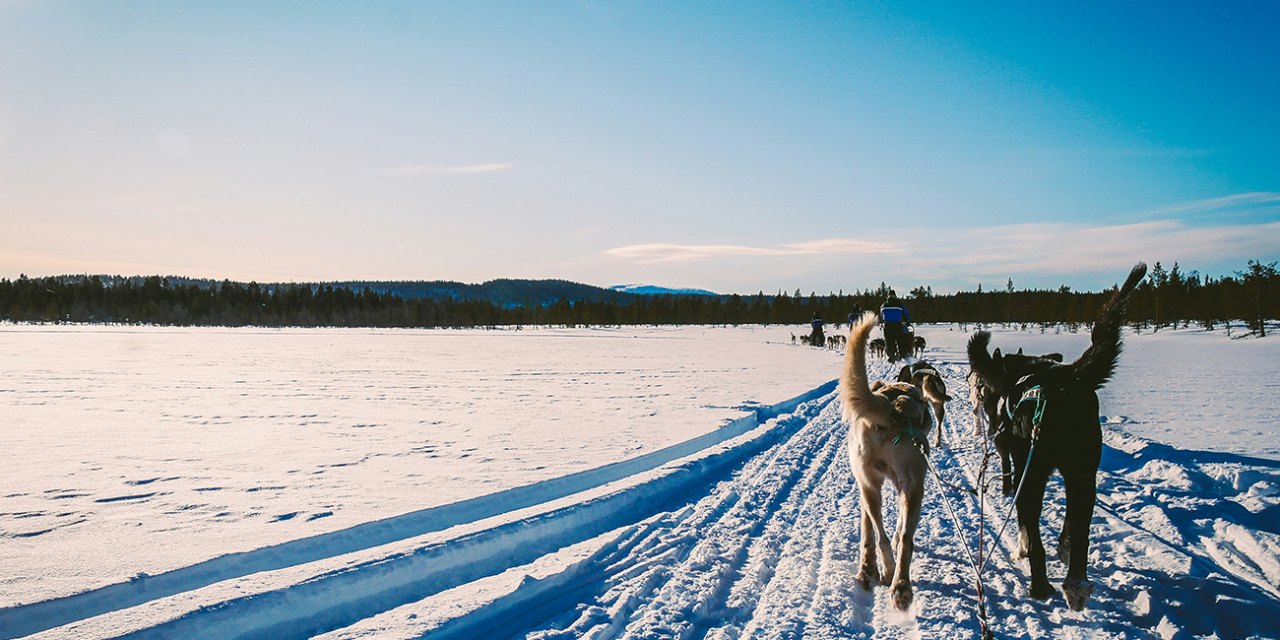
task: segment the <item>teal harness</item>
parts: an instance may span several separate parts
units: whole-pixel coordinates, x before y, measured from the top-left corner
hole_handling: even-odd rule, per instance
[[[893,444],[897,445],[904,435],[910,436],[915,442],[927,445],[927,431],[917,429],[915,425],[924,423],[921,421],[917,422],[905,414],[895,410],[891,415],[891,421],[897,426],[901,427],[902,431],[896,436],[892,442]]]
[[[1047,402],[1043,396],[1041,385],[1035,385],[1025,391],[1011,413],[1016,413],[1017,409],[1024,403],[1030,401],[1034,401],[1034,411],[1032,419],[1032,424],[1033,430],[1038,430],[1043,418],[1044,412]]]

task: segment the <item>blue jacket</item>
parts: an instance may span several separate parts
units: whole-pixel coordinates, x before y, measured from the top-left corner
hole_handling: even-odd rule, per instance
[[[910,322],[909,314],[904,307],[894,306],[885,306],[880,309],[882,322],[888,323],[893,322]]]

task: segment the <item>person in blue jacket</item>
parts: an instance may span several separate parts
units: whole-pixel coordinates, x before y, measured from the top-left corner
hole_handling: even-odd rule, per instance
[[[826,341],[823,327],[824,322],[815,311],[812,318],[811,323],[812,331],[810,337],[810,344],[814,346],[825,346]]]
[[[880,318],[883,330],[887,357],[892,362],[905,357],[912,352],[912,346],[905,343],[907,339],[906,327],[911,323],[907,310],[894,291],[890,290],[889,295],[880,309]]]

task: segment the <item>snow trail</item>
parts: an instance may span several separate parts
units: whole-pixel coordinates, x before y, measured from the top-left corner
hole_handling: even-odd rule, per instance
[[[977,499],[929,480],[913,570],[917,603],[905,614],[893,610],[886,587],[864,593],[853,580],[857,567],[858,506],[845,451],[847,430],[833,402],[790,437],[749,462],[696,503],[653,517],[618,535],[633,542],[569,567],[557,576],[558,597],[537,601],[517,596],[535,585],[516,585],[508,599],[526,603],[512,609],[482,604],[440,627],[402,625],[403,635],[384,635],[415,606],[380,616],[381,637],[428,638],[511,637],[532,639],[611,638],[739,639],[744,638],[978,638],[974,575],[962,542],[977,546]],[[1026,562],[1010,560],[1017,532],[1007,529],[983,575],[992,623],[998,637],[1173,637],[1178,634],[1225,637],[1280,637],[1280,608],[1266,570],[1276,558],[1272,523],[1258,530],[1258,516],[1241,506],[1238,521],[1223,521],[1221,500],[1203,491],[1232,482],[1245,494],[1267,481],[1256,468],[1218,470],[1223,479],[1200,478],[1202,485],[1187,487],[1184,478],[1205,475],[1187,461],[1202,454],[1171,455],[1165,448],[1113,431],[1099,478],[1100,503],[1094,518],[1090,570],[1097,591],[1085,612],[1072,612],[1059,594],[1043,602],[1026,599]],[[933,451],[932,462],[947,482],[972,487],[983,455],[964,393],[953,393],[943,447]],[[1205,522],[1203,510],[1190,517],[1156,496],[1178,487],[1197,492],[1195,499],[1216,517]],[[1046,492],[1045,538],[1057,536],[1065,506],[1059,479]],[[985,496],[986,540],[998,529],[1009,501],[997,492]],[[943,360],[938,364],[952,389],[963,389],[964,365]],[[325,638],[369,637],[368,626],[357,624]],[[1210,454],[1211,465],[1248,465],[1253,459]],[[948,491],[963,528],[958,531],[941,501],[940,491]],[[873,362],[873,375],[890,378],[895,368]],[[1060,583],[1066,568],[1051,561],[1051,578]],[[1129,495],[1138,483],[1150,498],[1134,502]],[[898,518],[896,501],[887,499],[890,521]],[[1162,522],[1169,540],[1148,530]],[[1182,535],[1188,544],[1168,544]]]
[[[1045,601],[1028,600],[1026,562],[1009,559],[1018,535],[1012,526],[992,545],[1010,501],[993,488],[981,513],[975,496],[945,487],[933,476],[927,482],[912,574],[916,601],[905,614],[894,609],[885,586],[864,592],[856,583],[860,510],[847,455],[847,430],[829,384],[752,417],[713,443],[694,446],[662,465],[624,473],[590,491],[446,538],[365,547],[358,558],[336,569],[322,561],[300,565],[284,583],[159,616],[150,608],[175,600],[175,596],[45,631],[37,638],[222,638],[427,639],[520,638],[531,640],[655,638],[727,640],[750,638],[977,638],[976,593],[965,545],[976,549],[980,522],[992,557],[983,574],[996,637],[1047,638],[1280,637],[1280,463],[1237,455],[1179,450],[1128,435],[1121,420],[1109,419],[1091,538],[1089,576],[1096,589],[1085,611],[1072,612],[1059,593]],[[929,354],[951,389],[943,446],[932,451],[931,464],[948,483],[973,487],[983,458],[983,441],[974,435],[962,361],[943,351]],[[1052,542],[1060,529],[1066,501],[1056,475],[1045,493],[1044,536]],[[881,361],[868,365],[873,378],[893,378],[898,368]],[[491,510],[513,514],[519,503],[492,498]],[[899,518],[897,501],[885,496],[887,527]],[[1051,558],[1050,579],[1057,586],[1066,573],[1062,564]],[[0,612],[0,631],[13,635],[11,610]],[[958,528],[942,502],[945,491],[961,523]],[[134,617],[129,628],[107,620]]]
[[[799,405],[830,393],[835,383],[831,382],[779,404],[762,408],[715,431],[645,455],[585,471],[439,507],[426,509],[337,531],[246,552],[231,554],[165,573],[57,599],[0,610],[0,638],[14,638],[116,610],[123,609],[242,576],[304,564],[368,549],[554,500],[645,472],[738,436],[773,417],[790,412]]]

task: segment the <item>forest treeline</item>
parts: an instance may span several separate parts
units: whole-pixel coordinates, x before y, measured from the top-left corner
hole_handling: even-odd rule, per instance
[[[795,293],[708,296],[618,294],[610,298],[502,305],[483,299],[428,299],[332,285],[213,282],[161,277],[75,276],[0,279],[0,319],[10,321],[128,323],[235,326],[464,327],[511,325],[807,324],[815,314],[831,323],[844,322],[852,312],[877,309],[889,291],[886,285],[849,294],[823,295]],[[1154,328],[1195,325],[1210,329],[1223,325],[1228,319],[1245,321],[1254,332],[1265,332],[1265,321],[1280,318],[1280,282],[1275,263],[1249,261],[1245,269],[1232,275],[1215,278],[1155,264],[1132,299],[1130,322]],[[1016,290],[1011,279],[1004,289],[966,291],[936,296],[929,287],[918,287],[902,297],[915,323],[1039,324],[1088,324],[1111,292],[1075,292],[1064,286],[1055,290]]]

